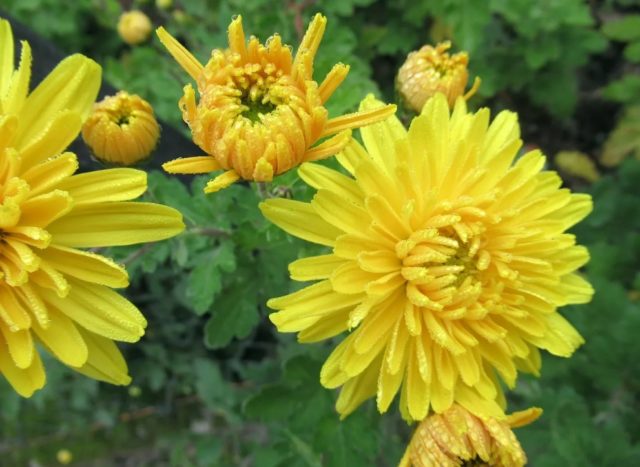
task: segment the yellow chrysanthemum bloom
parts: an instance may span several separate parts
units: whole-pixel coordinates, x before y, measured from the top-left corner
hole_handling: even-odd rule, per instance
[[[591,197],[560,188],[561,180],[555,172],[542,171],[545,159],[537,150],[515,159],[521,144],[517,115],[502,111],[490,124],[488,108],[469,114],[461,97],[450,116],[446,97],[438,93],[406,130],[395,116],[360,130],[367,151],[354,140],[336,157],[351,177],[316,164],[304,164],[299,171],[301,178],[318,190],[311,203],[276,198],[260,204],[264,216],[291,234],[332,249],[330,254],[301,259],[289,265],[293,280],[321,281],[291,294],[270,300],[267,305],[279,311],[269,316],[280,332],[298,332],[300,342],[316,342],[350,331],[324,364],[320,382],[329,389],[343,386],[336,408],[344,416],[375,394],[379,411],[384,412],[400,390],[400,409],[406,419],[422,420],[431,410],[441,414],[456,402],[476,414],[503,417],[502,392],[496,373],[512,388],[519,370],[538,374],[541,348],[560,356],[569,356],[584,340],[556,310],[560,305],[589,302],[593,292],[591,285],[574,272],[590,258],[585,247],[575,245],[575,237],[564,232],[591,212]],[[363,110],[379,108],[382,104],[369,97],[360,105]]]
[[[139,96],[120,91],[114,96],[109,96],[95,104],[92,112],[82,127],[82,137],[97,159],[106,163],[126,166],[133,165],[147,158],[155,147],[160,135],[160,127],[154,115],[153,109],[150,104]]]
[[[448,40],[434,46],[426,45],[417,51],[410,52],[406,60],[399,70],[396,81],[396,87],[401,97],[408,107],[416,112],[420,112],[427,101],[437,93],[443,93],[447,98],[449,105],[453,107],[458,97],[462,96],[466,99],[470,98],[477,90],[480,84],[479,77],[475,80],[472,89],[465,94],[465,90],[469,77],[467,67],[469,58],[467,52],[461,52],[451,55],[447,52],[452,45]]]
[[[163,165],[166,171],[172,173],[206,173],[218,170],[226,171],[205,186],[205,192],[214,192],[224,188],[238,180],[269,181],[303,162],[319,160],[335,154],[348,142],[350,129],[379,121],[395,112],[395,106],[391,105],[330,119],[324,104],[347,76],[349,68],[343,64],[336,64],[319,86],[312,78],[314,58],[325,30],[326,18],[318,14],[311,22],[294,59],[290,48],[282,43],[279,35],[273,35],[264,46],[254,36],[246,43],[241,17],[237,17],[231,22],[228,33],[230,49],[214,51],[205,67],[161,27],[157,31],[160,40],[182,67],[197,83],[200,98],[197,103],[193,86],[187,85],[180,103],[184,119],[192,130],[193,140],[209,155],[174,160]],[[318,140],[334,135],[316,146]]]
[[[120,36],[124,42],[130,45],[136,45],[146,41],[151,33],[152,27],[151,21],[147,15],[141,11],[137,10],[123,12],[118,21],[117,30]]]
[[[542,412],[538,407],[510,414],[504,421],[493,418],[479,418],[455,403],[442,414],[433,414],[419,424],[398,467],[450,467],[473,466],[510,467],[523,467],[527,461],[526,455],[512,430],[530,423],[539,417]]]
[[[65,364],[93,378],[117,384],[127,384],[130,380],[125,362],[113,341],[135,342],[143,335],[146,322],[138,308],[110,288],[119,288],[128,286],[128,275],[123,267],[98,254],[80,249],[154,241],[173,236],[183,229],[181,215],[173,209],[155,204],[129,201],[141,195],[146,189],[146,173],[130,169],[116,169],[73,175],[78,167],[76,156],[63,150],[79,135],[83,120],[88,116],[100,85],[101,69],[95,62],[81,55],[74,55],[61,62],[32,93],[28,93],[31,63],[29,44],[23,41],[20,67],[14,72],[14,51],[12,31],[8,21],[0,20],[0,238],[0,372],[20,395],[27,397],[45,384],[45,372],[35,344],[40,345]]]

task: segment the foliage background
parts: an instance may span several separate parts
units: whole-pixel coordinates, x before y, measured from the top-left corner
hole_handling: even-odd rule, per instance
[[[316,76],[320,77],[338,60],[352,65],[349,77],[329,103],[331,114],[352,110],[366,93],[373,92],[394,101],[393,77],[407,53],[425,43],[450,38],[456,47],[471,53],[471,76],[480,75],[484,82],[472,105],[519,111],[525,143],[544,149],[550,169],[559,168],[568,187],[594,195],[595,212],[574,231],[593,255],[585,271],[597,290],[593,303],[563,310],[588,341],[569,361],[545,356],[541,379],[522,377],[509,402],[514,410],[534,404],[546,409],[542,420],[517,432],[534,466],[615,466],[640,464],[640,228],[640,3],[636,0],[434,0],[429,2],[368,0],[287,0],[276,3],[265,0],[160,0],[154,1],[78,0],[3,0],[0,7],[68,54],[80,51],[102,63],[106,82],[149,99],[163,120],[188,135],[176,104],[186,77],[154,38],[137,48],[123,44],[114,29],[124,9],[139,8],[179,37],[204,62],[213,47],[224,47],[230,16],[241,13],[247,30],[263,39],[278,31],[289,44],[297,44],[311,15],[320,10],[330,19],[317,61]],[[127,265],[133,283],[126,293],[149,318],[148,332],[140,344],[124,348],[134,381],[129,388],[108,387],[74,374],[53,361],[47,363],[49,385],[30,400],[21,400],[0,380],[0,454],[3,465],[56,465],[65,460],[60,451],[69,450],[76,465],[267,466],[384,466],[397,464],[411,430],[392,411],[381,417],[369,403],[341,423],[333,409],[335,394],[320,387],[317,373],[332,344],[299,346],[291,335],[277,335],[267,319],[266,299],[291,290],[286,264],[315,251],[268,224],[256,210],[260,198],[274,194],[304,199],[311,195],[293,172],[281,177],[266,191],[240,184],[212,197],[201,194],[205,178],[195,178],[189,185],[152,170],[147,198],[181,209],[189,229],[178,238],[145,247],[116,249],[110,253]],[[582,163],[560,164],[559,151],[580,152]],[[585,163],[602,175],[582,179]],[[154,157],[167,160],[180,154],[163,154],[162,143]]]

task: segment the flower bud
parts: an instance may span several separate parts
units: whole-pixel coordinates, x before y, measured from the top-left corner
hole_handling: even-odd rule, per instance
[[[146,41],[150,34],[152,29],[152,25],[151,21],[146,14],[138,10],[131,10],[133,11],[124,12],[120,17],[117,27],[118,32],[123,41],[130,45],[136,45]]]
[[[428,99],[439,92],[446,96],[450,107],[452,107],[458,97],[462,96],[466,99],[473,95],[479,85],[479,78],[476,79],[472,88],[467,94],[463,94],[468,81],[468,56],[466,52],[461,52],[451,55],[446,51],[451,47],[451,43],[447,41],[434,46],[426,45],[419,50],[411,52],[399,70],[396,82],[396,87],[406,106],[419,113]]]
[[[63,465],[67,465],[73,460],[73,456],[71,452],[67,449],[62,449],[57,452],[56,457],[57,461],[61,464]]]
[[[530,423],[539,417],[542,412],[540,408],[532,408],[511,414],[503,420],[488,417],[484,418],[477,417],[461,406],[455,404],[443,413],[430,415],[419,424],[398,467],[456,467],[462,465],[488,465],[496,467],[523,467],[527,461],[526,455],[512,430]]]
[[[91,149],[95,157],[103,163],[127,166],[135,164],[148,157],[159,139],[160,128],[150,104],[138,96],[121,91],[114,96],[109,96],[95,104],[93,111],[83,126],[82,135],[85,142]]]

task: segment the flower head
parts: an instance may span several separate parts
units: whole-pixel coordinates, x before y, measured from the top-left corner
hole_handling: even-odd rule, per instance
[[[127,166],[135,164],[147,158],[156,145],[160,134],[160,128],[150,104],[139,96],[120,91],[114,96],[109,96],[95,104],[92,112],[83,126],[82,135],[85,142],[91,149],[96,158],[107,163]]]
[[[501,467],[523,467],[527,462],[526,456],[512,429],[529,424],[539,417],[542,411],[538,407],[511,414],[504,421],[489,417],[484,418],[475,416],[461,406],[455,404],[441,414],[432,414],[420,423],[412,438],[399,467],[456,467],[470,465]]]
[[[119,19],[117,27],[118,32],[123,41],[130,45],[137,45],[147,40],[152,30],[152,25],[151,21],[147,15],[141,11],[137,10],[123,12]]]
[[[588,261],[589,253],[564,231],[585,217],[592,208],[591,197],[563,190],[557,173],[542,170],[546,159],[536,150],[515,159],[521,144],[516,114],[502,111],[490,124],[488,108],[468,114],[464,100],[459,98],[451,116],[445,95],[435,95],[407,131],[395,116],[360,130],[367,151],[354,140],[336,157],[351,177],[315,164],[303,164],[298,174],[318,191],[310,203],[281,199],[268,200],[260,206],[264,215],[292,235],[332,248],[329,254],[301,259],[289,265],[292,279],[319,282],[267,303],[278,311],[269,317],[281,332],[298,332],[301,343],[318,341],[350,331],[324,364],[320,382],[328,388],[343,387],[336,405],[339,412],[346,415],[375,394],[379,411],[384,412],[400,390],[400,408],[405,418],[421,420],[432,410],[441,414],[456,402],[476,414],[503,417],[501,379],[513,387],[519,370],[537,374],[540,366],[539,348],[567,357],[583,342],[581,336],[557,311],[558,306],[589,301],[594,290],[574,271]],[[369,96],[360,106],[366,110],[382,105]]]
[[[12,31],[8,22],[0,19],[0,185],[0,372],[19,394],[27,397],[45,384],[45,374],[40,357],[35,347],[37,343],[67,365],[93,378],[117,384],[127,384],[130,380],[125,362],[113,341],[136,342],[144,332],[146,321],[136,306],[111,289],[128,286],[126,269],[106,257],[81,249],[149,242],[173,236],[183,229],[181,215],[173,209],[155,204],[128,201],[140,196],[146,189],[146,173],[130,169],[114,169],[74,175],[78,167],[76,155],[63,151],[78,135],[84,119],[88,116],[100,85],[101,68],[93,61],[81,55],[74,55],[62,61],[32,93],[28,93],[31,59],[30,46],[23,41],[20,67],[14,72]]]
[[[207,156],[178,159],[165,164],[164,169],[172,173],[204,173],[217,170],[227,171],[208,184],[204,191],[213,192],[226,187],[239,179],[261,181],[269,181],[276,175],[283,173],[304,162],[326,158],[338,152],[349,140],[349,129],[381,120],[395,111],[395,106],[387,106],[330,119],[324,104],[346,77],[349,66],[336,64],[319,86],[313,79],[313,61],[325,29],[326,18],[318,14],[313,19],[294,58],[289,47],[282,44],[280,36],[276,34],[263,45],[253,36],[247,43],[239,15],[231,22],[228,33],[230,49],[213,51],[210,61],[204,66],[162,28],[157,29],[159,38],[172,55],[196,82],[200,96],[199,102],[192,86],[187,85],[180,103],[184,119],[190,127],[194,141],[206,152]],[[333,135],[316,146],[318,140]]]
[[[434,46],[426,45],[417,51],[410,52],[405,62],[399,70],[396,81],[397,89],[407,106],[416,112],[420,112],[429,98],[440,92],[446,96],[451,108],[459,96],[463,96],[468,80],[468,56],[466,52],[461,52],[451,55],[446,51],[451,47],[451,43],[447,41]],[[477,77],[472,89],[466,94],[465,98],[472,97],[480,83]]]

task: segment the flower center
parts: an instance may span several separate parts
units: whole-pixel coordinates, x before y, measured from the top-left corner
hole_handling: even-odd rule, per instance
[[[240,114],[244,117],[248,119],[252,122],[260,122],[260,114],[265,115],[270,113],[276,109],[277,105],[270,101],[263,95],[259,95],[254,98],[250,97],[250,93],[245,93],[240,99],[242,106],[246,109]]]
[[[406,282],[406,294],[409,301],[418,307],[455,314],[457,309],[462,315],[471,303],[478,300],[483,288],[482,273],[489,265],[488,253],[482,249],[485,224],[477,218],[482,214],[467,208],[467,212],[443,214],[432,218],[430,227],[415,231],[407,239],[399,241],[396,245],[396,253],[402,264],[401,273]]]
[[[464,460],[462,464],[461,463],[461,467],[489,467],[490,465],[478,457],[476,457],[468,460]]]

